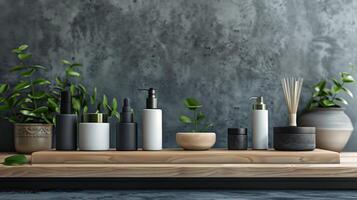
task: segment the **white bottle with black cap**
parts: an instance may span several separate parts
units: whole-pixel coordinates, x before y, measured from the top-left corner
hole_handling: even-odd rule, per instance
[[[157,105],[156,90],[152,88],[148,88],[150,89],[141,89],[148,91],[148,96],[146,100],[146,109],[143,110],[142,115],[142,125],[143,145],[143,150],[162,150],[162,110],[157,108]]]
[[[268,149],[268,111],[265,103],[264,102],[263,97],[259,96],[261,97],[251,97],[250,100],[254,100],[257,101],[253,104],[252,111],[251,119],[252,123],[252,136],[253,142],[252,140],[253,145],[253,149],[262,150]]]

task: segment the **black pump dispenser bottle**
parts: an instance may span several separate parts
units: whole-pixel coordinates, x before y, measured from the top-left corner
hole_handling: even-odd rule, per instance
[[[120,121],[117,125],[116,134],[116,149],[118,150],[129,151],[133,151],[137,150],[137,123],[134,122],[133,111],[133,110],[130,106],[130,100],[126,97],[123,102],[122,112],[120,114]]]
[[[77,150],[77,123],[78,123],[76,114],[72,114],[71,103],[71,96],[69,91],[62,91],[61,94],[60,115],[59,113],[56,117],[56,150],[69,151],[73,150]]]

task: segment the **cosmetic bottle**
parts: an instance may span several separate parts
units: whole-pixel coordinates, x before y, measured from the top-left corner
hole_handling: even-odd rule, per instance
[[[110,126],[108,122],[108,117],[106,114],[100,113],[85,113],[82,117],[82,121],[79,125],[79,150],[85,150],[89,151],[96,150],[109,150],[110,134]]]
[[[228,128],[228,150],[247,150],[247,129],[245,128]]]
[[[143,150],[162,150],[162,110],[157,108],[157,103],[156,90],[152,88],[148,89],[142,89],[148,91],[148,96],[146,100],[146,109],[143,110],[142,115],[142,124],[143,146]]]
[[[122,112],[120,114],[120,121],[117,125],[116,130],[116,149],[119,150],[129,151],[133,151],[137,150],[137,123],[134,122],[133,111],[133,110],[130,106],[130,102],[128,98],[125,98],[123,102]]]
[[[60,108],[60,112],[61,113],[56,116],[56,150],[66,151],[77,150],[77,122],[78,124],[77,115],[72,113],[71,100],[71,96],[69,91],[62,91],[61,93]]]
[[[255,100],[255,104],[254,102],[251,115],[252,127],[253,148],[254,149],[260,150],[268,149],[268,112],[266,104],[264,102],[263,97],[251,97],[250,100]]]

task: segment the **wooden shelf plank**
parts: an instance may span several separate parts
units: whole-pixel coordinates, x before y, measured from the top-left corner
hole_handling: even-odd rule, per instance
[[[340,163],[340,157],[339,153],[325,150],[317,149],[313,151],[296,151],[292,152],[271,150],[261,151],[254,150],[244,151],[230,151],[222,149],[214,149],[207,151],[186,151],[175,149],[168,149],[160,151],[78,151],[46,151],[36,152],[32,154],[32,164],[254,164],[333,164]]]
[[[3,166],[0,167],[0,177],[76,177],[85,177],[92,178],[97,177],[106,178],[126,178],[130,177],[141,178],[189,178],[187,177],[196,178],[262,178],[266,177],[277,178],[292,178],[313,177],[318,178],[327,177],[332,178],[353,177],[357,177],[357,165],[323,164],[310,164],[312,165],[300,164],[291,165],[285,164],[197,164],[119,164],[121,165],[113,164],[102,165],[94,164],[79,164],[75,165],[65,164],[33,164],[35,165],[13,166],[15,167]]]

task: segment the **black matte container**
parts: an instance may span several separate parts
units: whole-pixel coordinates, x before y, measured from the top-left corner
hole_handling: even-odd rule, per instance
[[[245,128],[228,128],[228,150],[247,150],[247,129]]]
[[[315,127],[301,127],[290,126],[286,127],[274,127],[274,136],[273,140],[275,150],[286,151],[310,151],[315,149],[316,147],[315,136],[316,138],[316,131]]]
[[[73,114],[61,114],[56,116],[56,124],[57,124],[55,132],[56,134],[56,150],[66,151],[70,151],[77,150],[77,123],[78,123],[77,119],[77,115]]]
[[[56,150],[66,151],[70,151],[77,150],[77,127],[78,122],[77,115],[72,113],[71,100],[71,96],[69,91],[62,91],[61,94],[61,99],[60,112],[61,113],[56,116],[56,127],[55,131],[56,137]]]
[[[117,129],[116,148],[117,150],[126,151],[133,151],[137,150],[137,124],[135,123],[117,123]]]
[[[123,106],[122,111],[120,114],[120,121],[117,125],[116,130],[116,148],[117,150],[126,151],[133,151],[137,150],[137,123],[134,122],[133,111],[133,110],[130,106],[130,102],[129,98],[125,98],[123,102]]]

